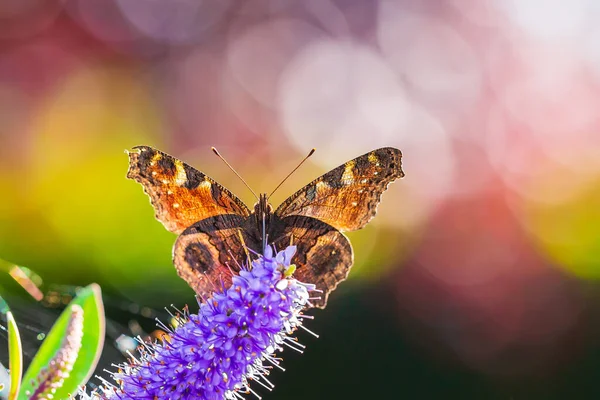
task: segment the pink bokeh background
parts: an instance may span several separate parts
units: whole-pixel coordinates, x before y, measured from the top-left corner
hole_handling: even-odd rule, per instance
[[[141,143],[154,146],[194,165],[252,204],[252,195],[209,150],[215,145],[256,191],[269,192],[313,146],[318,152],[274,195],[275,204],[317,176],[354,157],[378,147],[393,146],[403,150],[406,178],[392,185],[383,197],[378,216],[367,229],[350,235],[357,259],[350,281],[334,294],[342,306],[350,288],[380,284],[395,299],[396,315],[389,315],[416,348],[434,359],[452,360],[491,376],[535,375],[562,369],[597,347],[600,262],[600,3],[591,0],[559,1],[480,0],[408,1],[251,0],[247,2],[186,0],[3,0],[0,7],[0,258],[36,270],[46,281],[82,284],[93,281],[133,302],[161,307],[161,302],[191,301],[191,292],[178,279],[170,264],[170,247],[174,239],[155,220],[140,187],[124,178],[128,163],[123,151]]]

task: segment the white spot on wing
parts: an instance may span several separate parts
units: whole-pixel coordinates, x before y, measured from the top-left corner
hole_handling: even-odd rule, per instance
[[[176,159],[175,164],[176,171],[175,178],[175,184],[178,186],[183,186],[187,181],[187,175],[184,168],[183,163]]]
[[[345,165],[344,172],[342,176],[342,182],[352,182],[354,179],[354,175],[352,171],[355,165],[355,161],[350,161]]]
[[[323,181],[318,181],[316,185],[317,189],[323,188],[324,187],[328,187],[328,184],[327,183]]]

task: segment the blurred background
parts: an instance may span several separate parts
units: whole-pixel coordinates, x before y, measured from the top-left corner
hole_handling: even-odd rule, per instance
[[[275,205],[316,177],[350,159],[384,145],[402,149],[406,176],[386,191],[376,219],[363,230],[349,234],[356,254],[351,277],[330,298],[330,305],[307,326],[322,336],[299,335],[308,347],[304,355],[283,353],[287,372],[273,377],[277,389],[264,399],[397,398],[530,399],[598,398],[600,392],[600,132],[600,3],[590,0],[441,0],[419,1],[297,0],[204,1],[200,0],[1,0],[0,5],[0,259],[34,270],[46,301],[37,304],[4,272],[0,272],[0,291],[15,309],[17,320],[31,327],[30,356],[38,345],[34,331],[47,331],[55,317],[53,311],[74,286],[97,282],[103,287],[111,323],[102,368],[123,360],[115,346],[119,332],[153,332],[153,318],[171,303],[196,309],[193,293],[171,267],[171,246],[176,238],[155,221],[150,203],[138,183],[125,179],[128,163],[124,150],[143,143],[163,150],[205,172],[252,205],[254,197],[209,149],[215,145],[256,191],[270,192],[313,146],[318,152],[272,197]]]

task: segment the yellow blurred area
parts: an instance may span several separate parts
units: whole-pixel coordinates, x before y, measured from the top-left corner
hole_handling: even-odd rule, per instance
[[[600,175],[587,178],[584,183],[578,182],[580,176],[572,171],[564,168],[556,169],[537,180],[528,190],[537,194],[537,201],[529,200],[525,207],[526,213],[526,222],[541,250],[551,258],[557,266],[581,278],[588,279],[600,279],[600,265],[598,261],[600,257]],[[555,192],[553,197],[549,192],[545,199],[540,199],[539,195],[549,191]],[[565,185],[571,187],[570,191],[560,191]],[[574,188],[574,182],[578,187]]]
[[[135,288],[166,280],[173,287],[181,286],[175,273],[170,268],[170,247],[174,237],[153,219],[148,200],[137,185],[125,178],[128,163],[125,150],[140,142],[161,146],[155,141],[161,122],[161,115],[144,82],[136,77],[136,70],[97,67],[93,69],[82,69],[65,80],[58,91],[44,101],[28,129],[33,138],[25,155],[29,161],[24,167],[3,176],[3,193],[1,207],[4,222],[0,228],[2,253],[8,259],[26,265],[42,274],[49,281],[80,282],[93,276],[123,293]]]

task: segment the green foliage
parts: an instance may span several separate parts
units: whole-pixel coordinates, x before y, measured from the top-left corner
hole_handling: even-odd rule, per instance
[[[8,397],[8,400],[12,400],[16,399],[20,388],[23,365],[21,341],[17,325],[11,312],[9,310],[6,314],[7,319],[8,331],[9,358],[10,382],[10,389]]]
[[[72,305],[79,305],[83,310],[83,332],[82,345],[71,372],[54,394],[54,399],[67,399],[71,394],[75,393],[80,385],[85,384],[93,372],[98,361],[103,346],[105,327],[104,312],[100,288],[97,284],[92,284],[82,289],[61,315],[52,328],[29,367],[25,376],[18,396],[18,400],[27,400],[37,387],[37,379],[48,366],[50,362],[60,350],[64,343],[68,324],[71,316]]]

